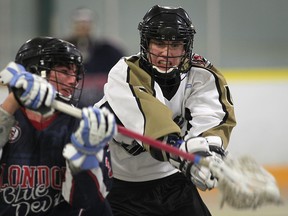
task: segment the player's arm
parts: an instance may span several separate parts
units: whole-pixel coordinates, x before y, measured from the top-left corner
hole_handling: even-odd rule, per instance
[[[20,106],[16,99],[15,98],[13,93],[9,93],[8,95],[1,105],[1,108],[5,111],[12,116],[20,107]]]
[[[191,91],[191,95],[187,95],[185,106],[185,115],[188,122],[188,127],[189,129],[186,134],[185,139],[192,137],[201,136],[205,137],[210,136],[216,136],[220,137],[224,147],[227,148],[232,130],[236,126],[236,121],[233,102],[230,90],[225,78],[222,73],[217,70],[208,60],[200,56],[201,57],[193,67],[193,79],[192,83],[193,87],[193,91]],[[199,61],[204,63],[199,65]]]
[[[8,102],[4,104],[3,108],[4,107],[6,111],[13,115],[15,111],[19,108],[19,105],[31,109],[39,111],[39,109],[44,107],[46,108],[45,112],[53,113],[53,109],[50,108],[52,103],[56,96],[56,92],[53,86],[45,79],[35,74],[33,74],[25,70],[23,66],[14,62],[10,62],[0,73],[0,82],[5,85],[9,85],[9,90],[13,90],[12,91],[15,97],[7,97]],[[15,98],[18,103],[15,102]]]
[[[215,98],[211,98],[212,104],[214,100],[216,105],[217,101],[222,110],[216,108],[215,110],[211,110],[210,116],[215,119],[215,117],[218,118],[219,124],[218,124],[213,127],[211,127],[203,132],[202,132],[201,136],[206,137],[213,136],[217,136],[221,138],[223,146],[226,149],[229,143],[231,133],[233,129],[236,125],[236,119],[234,110],[234,106],[232,96],[228,85],[225,78],[222,73],[221,73],[214,67],[212,67],[210,71],[215,79],[215,92],[217,88],[218,95],[216,95],[217,100]],[[218,115],[215,115],[215,113],[221,113],[221,112],[225,114],[221,116]],[[207,101],[210,98],[206,98]],[[213,122],[212,119],[211,122]]]
[[[4,145],[8,142],[10,131],[12,127],[15,123],[14,114],[20,107],[19,103],[18,102],[13,93],[10,92],[3,102],[0,106],[0,148],[2,149]],[[10,81],[11,83],[12,79],[15,84],[18,79],[16,77],[24,71],[23,67],[14,63],[15,62],[10,62],[0,73],[0,80],[2,84],[7,85],[11,87]]]
[[[12,127],[15,123],[15,119],[13,115],[15,111],[19,108],[19,105],[15,99],[13,94],[10,93],[8,96],[0,106],[0,151],[8,141],[10,132]]]
[[[180,146],[181,149],[189,153],[204,155],[210,159],[221,162],[223,157],[225,156],[225,149],[228,144],[231,132],[236,123],[233,104],[228,86],[224,77],[215,67],[211,67],[211,69],[194,68],[194,72],[193,95],[187,97],[185,106],[186,110],[185,116],[186,116],[188,123],[187,129],[189,128],[184,139],[185,141]],[[205,167],[192,164],[184,160],[180,169],[190,176],[195,185],[202,190],[210,189],[216,186],[217,181],[213,177],[209,169]],[[202,75],[197,76],[198,73]]]
[[[39,108],[43,104],[50,106],[55,96],[55,91],[52,85],[42,78],[28,72],[21,65],[11,62],[0,72],[0,82],[5,85],[7,85],[11,88],[15,90],[20,89],[19,95],[15,95],[15,91],[9,94],[0,107],[0,148],[1,150],[7,141],[8,141],[11,128],[15,122],[13,115],[19,109],[20,105],[30,108]]]
[[[112,172],[108,143],[112,138],[115,133],[116,124],[115,123],[114,116],[106,109],[101,109],[89,107],[82,109],[82,119],[76,132],[71,135],[71,142],[66,145],[63,151],[63,156],[66,158],[67,162],[66,180],[63,185],[63,195],[66,201],[70,203],[73,208],[79,208],[84,209],[86,213],[95,213],[104,212],[109,215],[110,209],[105,199],[111,187]]]
[[[14,113],[18,110],[20,106],[13,94],[14,93],[9,93],[8,95],[0,106],[0,148],[1,150],[8,141],[10,132],[10,131],[12,127],[15,123]],[[21,73],[21,68],[17,66],[17,64],[10,62],[0,73],[0,82],[1,84],[10,86],[10,81],[17,75]]]

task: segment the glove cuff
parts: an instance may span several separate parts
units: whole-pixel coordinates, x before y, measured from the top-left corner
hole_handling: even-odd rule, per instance
[[[197,154],[204,157],[208,156],[212,156],[211,155],[208,143],[206,139],[207,138],[201,137],[194,137],[196,138],[191,138],[187,140],[180,145],[180,150],[190,153]],[[183,160],[182,157],[181,160]]]
[[[106,143],[101,145],[101,144],[94,146],[85,146],[80,144],[75,136],[75,134],[72,134],[71,136],[71,140],[72,144],[75,148],[78,151],[86,155],[92,155],[96,154],[101,150],[102,150],[105,145],[106,145]]]
[[[222,157],[227,155],[226,154],[223,144],[222,139],[218,136],[209,136],[205,137],[209,146],[209,150],[212,152],[214,152],[222,156]]]

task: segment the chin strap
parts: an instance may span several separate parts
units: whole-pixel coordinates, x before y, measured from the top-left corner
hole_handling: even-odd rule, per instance
[[[170,73],[174,70],[176,69],[177,71],[178,67],[176,66],[171,67],[167,70],[162,70],[158,67],[154,65],[151,67],[156,70],[158,70],[156,71],[162,74],[165,74]]]
[[[67,96],[69,97],[65,96],[59,92],[57,92],[56,95],[58,97],[62,100],[66,102],[68,102],[72,99],[72,95]]]

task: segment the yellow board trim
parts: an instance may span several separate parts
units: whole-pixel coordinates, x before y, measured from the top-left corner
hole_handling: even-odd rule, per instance
[[[261,82],[274,81],[287,82],[288,80],[288,68],[279,69],[275,68],[271,68],[267,69],[263,69],[222,69],[220,70],[224,75],[228,82],[231,81],[251,81],[256,82],[254,81]]]

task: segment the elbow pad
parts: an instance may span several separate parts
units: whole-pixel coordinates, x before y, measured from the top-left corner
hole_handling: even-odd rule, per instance
[[[15,118],[7,112],[0,106],[0,123],[1,121],[0,128],[0,149],[2,149],[6,143],[7,143],[9,139],[9,135],[12,127],[15,123]]]

